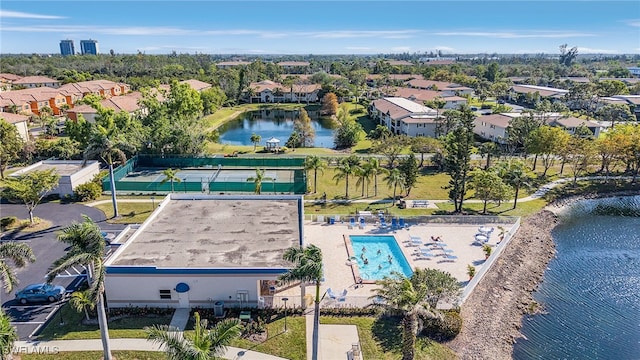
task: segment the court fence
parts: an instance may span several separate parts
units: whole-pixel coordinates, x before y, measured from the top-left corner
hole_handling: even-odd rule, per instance
[[[250,181],[219,181],[225,178],[203,177],[198,180],[189,180],[171,183],[169,182],[161,183],[157,181],[127,181],[126,176],[137,169],[142,168],[182,168],[214,170],[220,167],[228,169],[279,169],[293,171],[292,181],[263,181],[262,192],[267,193],[283,193],[302,194],[306,193],[307,187],[306,171],[304,169],[304,157],[270,158],[240,158],[210,157],[201,157],[141,155],[137,155],[128,160],[125,164],[114,169],[116,191],[122,193],[164,193],[171,192],[173,187],[173,192],[234,193],[255,193],[255,183]],[[111,191],[111,186],[109,176],[105,176],[102,182],[103,191]]]

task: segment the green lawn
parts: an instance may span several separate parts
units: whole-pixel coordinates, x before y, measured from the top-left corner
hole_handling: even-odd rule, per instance
[[[402,330],[398,319],[392,319],[385,317],[378,318],[374,317],[329,317],[323,316],[320,320],[322,324],[339,324],[356,325],[363,353],[365,359],[388,360],[395,360],[401,358]],[[455,359],[458,357],[452,351],[445,346],[424,337],[418,337],[416,348],[416,354],[415,358],[424,360],[431,359],[445,360],[446,359]]]
[[[103,353],[98,351],[78,351],[76,352],[62,352],[55,354],[21,354],[20,357],[23,360],[57,360],[61,359],[68,360],[101,360],[103,357]],[[166,360],[166,354],[162,352],[142,351],[111,351],[114,358],[122,360]]]
[[[255,343],[246,339],[239,339],[233,342],[232,346],[265,353],[289,359],[306,359],[306,341],[305,318],[302,316],[289,316],[287,319],[287,333],[284,333],[284,318],[279,318],[267,324],[267,332],[268,336],[267,340],[261,343]]]
[[[114,215],[112,202],[95,205],[94,207],[104,212],[107,219],[112,223],[121,223],[125,224],[132,223],[141,223],[149,217],[153,210],[153,203],[151,202],[146,203],[132,202],[118,202],[118,210],[121,218],[116,219],[112,219]],[[156,201],[156,205],[162,200],[160,199]]]
[[[38,340],[64,340],[87,339],[100,339],[100,331],[98,325],[85,325],[80,322],[84,315],[77,312],[68,304],[65,304],[56,316],[38,336]],[[131,316],[109,321],[109,333],[111,338],[144,338],[147,336],[142,329],[146,326],[157,324],[169,324],[171,320],[171,315],[146,317]],[[60,315],[61,313],[64,324],[60,326]]]
[[[547,201],[544,199],[535,199],[535,200],[524,202],[518,202],[516,209],[512,209],[513,205],[513,201],[504,202],[499,206],[494,203],[489,203],[487,206],[487,214],[492,215],[515,216],[525,217],[532,214],[536,213],[547,205]],[[464,202],[463,205],[464,212],[468,214],[482,214],[483,203]],[[437,203],[438,208],[445,213],[451,212],[455,209],[453,203],[447,202],[445,203]],[[433,213],[438,215],[438,210]]]

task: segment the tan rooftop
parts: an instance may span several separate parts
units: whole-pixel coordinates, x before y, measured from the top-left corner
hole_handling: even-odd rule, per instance
[[[302,196],[223,196],[171,194],[164,200],[160,206],[121,249],[113,255],[110,266],[154,266],[164,268],[265,268],[289,267],[291,264],[282,259],[283,251],[292,246],[300,246],[302,234]]]

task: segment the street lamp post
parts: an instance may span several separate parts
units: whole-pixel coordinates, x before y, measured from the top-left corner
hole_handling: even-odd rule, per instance
[[[290,300],[286,297],[285,297],[281,300],[284,302],[285,308],[284,325],[284,331],[286,334],[287,330],[287,301]]]

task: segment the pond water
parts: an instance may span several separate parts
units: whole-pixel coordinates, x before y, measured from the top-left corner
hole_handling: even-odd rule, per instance
[[[293,110],[281,110],[267,109],[255,111],[247,112],[241,115],[237,118],[227,123],[219,128],[220,136],[220,143],[234,145],[253,145],[250,139],[253,132],[261,136],[261,141],[257,146],[264,146],[266,142],[269,138],[274,137],[280,140],[282,147],[286,143],[293,130],[293,126],[294,120],[299,116],[299,111]],[[317,111],[313,111],[307,110],[308,114],[311,119],[315,132],[314,147],[334,148],[334,131],[331,127],[331,121],[325,118],[321,119]]]
[[[543,281],[534,297],[542,306],[545,313],[524,318],[521,332],[526,337],[515,342],[513,359],[640,359],[640,235],[640,217],[595,215],[589,210],[563,216],[561,223],[553,230],[553,237],[556,244],[557,256],[550,262]],[[585,205],[579,203],[573,206],[579,209]]]

